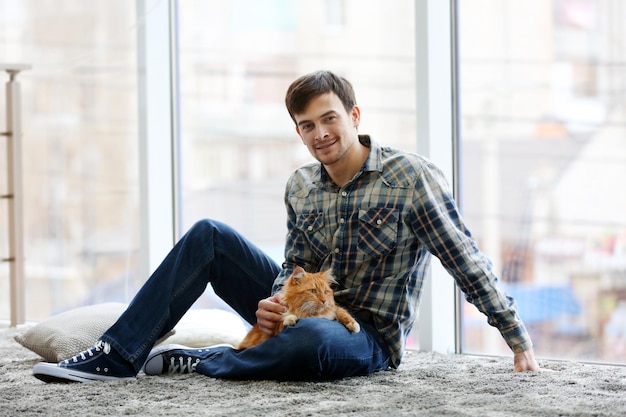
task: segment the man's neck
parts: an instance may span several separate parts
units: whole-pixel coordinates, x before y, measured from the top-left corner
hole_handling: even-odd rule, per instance
[[[359,142],[356,142],[342,160],[332,165],[324,166],[329,176],[337,186],[342,187],[352,180],[357,173],[361,169],[369,154],[369,148]]]

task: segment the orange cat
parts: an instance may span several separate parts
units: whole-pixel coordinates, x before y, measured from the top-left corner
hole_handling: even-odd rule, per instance
[[[283,315],[283,319],[272,336],[283,330],[284,326],[294,325],[300,318],[317,317],[338,321],[350,331],[356,333],[360,331],[360,326],[347,310],[335,304],[333,293],[330,284],[335,282],[329,271],[314,273],[307,273],[302,267],[296,267],[281,291],[288,310]],[[255,346],[272,337],[260,331],[256,323],[236,349],[241,350]]]

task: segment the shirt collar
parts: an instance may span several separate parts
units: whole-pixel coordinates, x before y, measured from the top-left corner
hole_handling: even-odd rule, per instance
[[[382,156],[382,151],[380,146],[376,143],[371,141],[370,135],[359,135],[359,141],[364,145],[370,148],[369,154],[360,172],[377,171],[382,173],[383,169]]]

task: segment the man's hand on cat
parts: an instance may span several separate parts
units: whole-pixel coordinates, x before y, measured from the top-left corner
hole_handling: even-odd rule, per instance
[[[277,326],[283,321],[283,313],[287,310],[283,303],[282,295],[278,293],[275,295],[262,300],[258,304],[258,308],[256,312],[257,322],[260,330],[265,334],[272,335]]]
[[[532,348],[525,351],[516,353],[514,355],[514,372],[533,371],[542,371],[537,362],[535,358],[533,349]]]

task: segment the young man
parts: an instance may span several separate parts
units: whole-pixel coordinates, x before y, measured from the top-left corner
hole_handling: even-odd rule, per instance
[[[180,240],[134,298],[126,311],[92,348],[58,364],[39,363],[33,369],[34,376],[45,381],[81,381],[134,379],[142,367],[147,375],[194,371],[213,377],[247,379],[311,380],[363,375],[400,365],[406,337],[414,324],[423,280],[433,255],[437,256],[469,299],[500,332],[514,353],[514,371],[539,370],[528,333],[517,313],[513,300],[500,290],[489,260],[480,252],[463,223],[442,172],[425,158],[375,144],[368,136],[358,134],[360,114],[350,82],[326,70],[305,75],[293,82],[286,93],[286,105],[302,141],[316,161],[293,172],[286,185],[285,198],[288,220],[285,261],[281,267],[229,226],[213,220],[200,221]],[[361,333],[351,333],[336,321],[314,318],[301,320],[257,347],[239,351],[227,346],[193,349],[177,346],[161,346],[151,350],[156,340],[169,332],[210,283],[217,294],[250,323],[258,322],[263,331],[270,333],[281,319],[285,308],[277,290],[297,265],[309,271],[331,269],[339,283],[334,289],[336,302],[351,311],[361,325]]]

